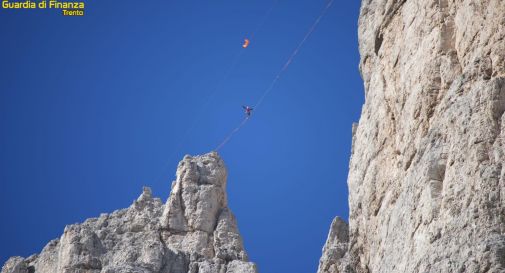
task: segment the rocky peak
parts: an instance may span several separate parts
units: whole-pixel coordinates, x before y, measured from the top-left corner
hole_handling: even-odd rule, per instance
[[[208,154],[194,157],[186,156],[179,164],[168,202],[164,205],[159,198],[153,198],[151,188],[145,187],[142,193],[129,208],[115,211],[109,214],[102,214],[97,218],[88,219],[83,223],[66,226],[63,235],[59,238],[48,243],[41,253],[26,258],[14,257],[8,260],[2,269],[1,273],[186,273],[256,273],[256,266],[248,261],[237,226],[235,218],[227,206],[226,189],[226,169],[224,163],[217,153],[213,152]]]
[[[213,152],[199,157],[191,157],[187,156],[179,163],[176,180],[172,185],[172,190],[161,219],[162,238],[166,241],[168,246],[175,249],[196,254],[207,259],[215,259],[220,262],[227,262],[235,260],[247,262],[247,255],[243,247],[241,238],[238,232],[235,218],[227,206],[226,185],[227,172],[224,163],[217,153]]]
[[[318,273],[336,273],[351,272],[347,270],[348,263],[346,255],[348,247],[349,239],[349,228],[347,223],[339,217],[335,217],[331,225],[329,233],[324,247],[323,248],[323,254],[320,260],[318,271]]]
[[[198,157],[192,157],[186,156],[179,164],[177,171],[177,178],[172,185],[172,190],[161,220],[163,229],[170,233],[191,232],[199,231],[210,233],[214,231],[216,227],[217,220],[221,211],[227,207],[226,184],[227,173],[223,162],[216,153],[212,153]]]

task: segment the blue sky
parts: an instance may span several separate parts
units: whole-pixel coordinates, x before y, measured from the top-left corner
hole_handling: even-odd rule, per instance
[[[0,47],[0,171],[0,212],[3,220],[0,226],[0,264],[10,256],[27,256],[40,251],[47,242],[61,235],[66,224],[74,223],[128,206],[140,194],[143,184],[152,187],[154,194],[166,201],[178,161],[186,154],[201,154],[213,150],[243,118],[241,104],[254,104],[271,82],[321,11],[327,0],[279,1],[227,77],[222,81],[241,48],[242,40],[254,32],[266,11],[272,6],[274,0],[172,1],[88,1],[85,17],[65,17],[53,10],[12,11],[0,9],[0,29],[2,36]],[[360,1],[335,2],[289,68],[249,121],[220,152],[229,169],[228,191],[229,205],[236,215],[247,251],[262,273],[292,272],[297,273],[315,272],[332,218],[336,215],[348,218],[346,178],[350,153],[352,122],[358,121],[363,101],[363,87],[358,70],[357,23]]]

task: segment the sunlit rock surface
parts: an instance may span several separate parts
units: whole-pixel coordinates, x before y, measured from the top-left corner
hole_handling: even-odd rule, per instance
[[[505,272],[505,161],[504,152],[505,138],[505,2],[501,0],[445,0],[423,1],[387,0],[363,0],[359,22],[360,67],[365,87],[365,101],[359,123],[353,131],[353,148],[348,177],[350,214],[348,251],[344,258],[336,254],[332,262],[327,261],[335,243],[329,242],[322,259],[322,264],[349,262],[351,271],[377,273],[432,272]],[[330,267],[319,272],[337,272]]]
[[[89,219],[82,223],[67,226],[61,237],[48,243],[41,253],[27,258],[15,257],[8,260],[2,269],[2,273],[256,273],[255,265],[249,262],[233,215],[227,206],[226,185],[227,172],[224,163],[216,152],[194,157],[187,156],[180,162],[177,171],[177,179],[173,183],[169,199],[164,205],[160,199],[152,197],[150,188],[145,188],[140,196],[129,208],[116,211],[110,214],[103,214],[96,218]]]

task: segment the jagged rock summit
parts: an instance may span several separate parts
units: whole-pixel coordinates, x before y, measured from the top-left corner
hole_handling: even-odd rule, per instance
[[[320,260],[319,268],[318,269],[318,273],[322,273],[329,272],[334,273],[349,271],[349,268],[345,268],[349,266],[347,251],[348,249],[349,236],[348,231],[348,224],[344,220],[337,216],[334,219],[331,225],[329,233],[324,247],[323,248],[323,254]]]
[[[178,166],[176,179],[173,183],[169,199],[164,205],[159,198],[153,198],[149,188],[145,188],[140,196],[129,208],[116,211],[110,214],[103,214],[96,218],[88,219],[83,223],[66,226],[62,236],[48,243],[40,253],[26,258],[16,257],[10,258],[2,268],[2,273],[257,273],[256,266],[248,260],[234,217],[227,205],[226,186],[227,173],[224,163],[215,151],[201,156],[185,156]]]

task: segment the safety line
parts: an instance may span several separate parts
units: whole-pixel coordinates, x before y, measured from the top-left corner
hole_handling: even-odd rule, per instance
[[[241,47],[235,57],[230,67],[223,78],[216,87],[206,99],[204,105],[199,109],[203,109],[202,112],[207,108],[210,102],[215,96],[217,92],[226,81],[234,70],[236,66],[239,62],[246,49]],[[252,39],[261,28],[264,24],[268,18],[279,1],[280,0],[275,0],[271,6],[264,15],[253,32],[251,34],[250,39]],[[201,114],[195,118],[186,132],[181,139],[179,143],[176,147],[174,154],[180,149],[188,135],[201,120],[203,116]]]
[[[236,54],[231,64],[227,70],[224,76],[218,83],[208,96],[205,98],[204,103],[199,109],[201,110],[197,115],[192,121],[190,125],[186,130],[184,134],[182,134],[175,148],[167,161],[164,165],[159,174],[154,181],[157,182],[161,179],[165,171],[170,165],[172,160],[180,150],[189,135],[194,129],[196,126],[202,119],[204,115],[203,114],[209,105],[211,101],[215,96],[229,77],[239,62],[245,50],[244,48],[240,48]]]
[[[272,90],[282,75],[287,69],[294,59],[299,52],[301,48],[315,30],[319,23],[335,0],[330,0],[319,16],[310,28],[308,32],[307,32],[302,40],[295,49],[290,56],[284,65],[269,86],[264,92],[254,107],[255,113],[257,109],[261,104],[265,98]]]
[[[246,117],[235,129],[231,131],[228,135],[223,141],[223,142],[218,145],[215,150],[215,151],[219,151],[233,136],[236,133],[246,124],[249,119],[249,117]]]
[[[186,139],[203,117],[203,114],[208,106],[212,100],[235,69],[246,49],[240,47],[238,53],[236,53],[234,58],[230,66],[225,75],[219,82],[213,90],[207,97],[204,104],[200,109],[201,112],[195,117],[188,128],[182,136],[179,141],[169,158],[162,169],[161,173],[155,180],[156,182],[162,177],[163,173],[170,165],[170,161],[179,151],[182,147]],[[252,40],[256,34],[261,28],[267,20],[270,15],[275,7],[279,0],[274,0],[274,2],[264,15],[258,24],[255,29],[248,38]]]
[[[284,65],[271,83],[254,106],[253,108],[256,113],[258,108],[261,104],[267,95],[271,92],[278,81],[282,75],[287,69],[294,59],[299,52],[301,48],[315,30],[321,20],[327,12],[332,5],[335,0],[330,0],[310,28],[308,32],[307,32],[302,40],[295,49],[290,56]],[[232,130],[220,145],[218,145],[215,151],[219,151],[246,123],[250,119],[247,116],[236,128]]]

